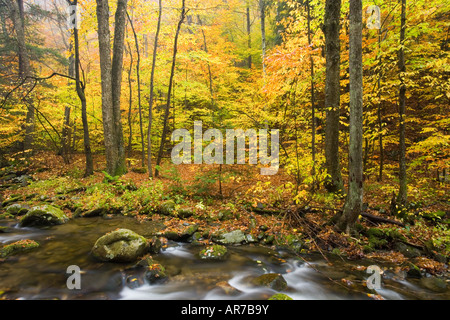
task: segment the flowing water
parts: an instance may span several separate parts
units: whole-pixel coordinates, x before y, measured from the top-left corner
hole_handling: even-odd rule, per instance
[[[140,269],[132,268],[133,264],[104,263],[96,261],[90,254],[90,250],[97,239],[106,233],[117,228],[128,228],[148,238],[162,227],[154,222],[140,223],[133,218],[116,217],[108,219],[100,218],[84,218],[74,219],[63,225],[44,228],[20,228],[12,221],[0,221],[0,226],[10,227],[9,233],[0,233],[0,246],[23,239],[30,239],[38,241],[41,247],[28,252],[9,257],[0,263],[0,298],[15,299],[98,299],[167,300],[234,299],[259,300],[268,298],[278,292],[272,289],[251,285],[250,279],[266,273],[281,273],[289,286],[283,292],[295,299],[370,299],[365,283],[369,275],[360,267],[372,265],[374,261],[347,261],[338,257],[329,257],[327,261],[319,255],[306,255],[299,257],[288,251],[253,245],[229,247],[229,256],[223,261],[208,261],[199,259],[198,254],[202,247],[197,245],[169,242],[162,252],[152,257],[166,268],[169,280],[163,284],[151,285],[144,281]],[[377,296],[387,299],[450,299],[450,291],[438,292],[425,287],[419,279],[410,279],[383,266],[382,288],[376,292]],[[67,268],[72,265],[80,266],[81,272],[81,290],[71,290],[67,289]]]

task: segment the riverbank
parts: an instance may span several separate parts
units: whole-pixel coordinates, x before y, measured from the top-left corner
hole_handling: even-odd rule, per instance
[[[2,193],[1,218],[19,222],[35,207],[50,206],[60,209],[69,220],[80,218],[109,218],[120,216],[132,218],[141,223],[152,222],[163,226],[156,236],[175,242],[206,247],[214,245],[234,246],[246,244],[263,246],[273,249],[286,249],[298,255],[313,254],[322,255],[326,261],[330,256],[349,261],[368,260],[388,266],[399,277],[419,279],[433,277],[441,280],[440,285],[448,286],[449,237],[448,230],[448,212],[445,203],[445,194],[440,198],[435,198],[432,206],[426,193],[421,202],[412,203],[403,218],[389,213],[387,196],[381,197],[389,191],[369,192],[376,186],[369,184],[367,211],[370,215],[398,223],[375,222],[371,219],[361,216],[358,222],[357,233],[350,236],[338,233],[333,229],[332,218],[343,203],[340,197],[318,192],[306,202],[292,203],[292,181],[282,173],[274,177],[263,177],[256,174],[257,168],[248,167],[211,168],[207,171],[200,167],[192,165],[178,167],[166,166],[162,172],[164,176],[159,180],[149,180],[146,174],[136,169],[121,178],[111,177],[98,169],[93,177],[83,178],[77,161],[69,169],[48,158],[46,162],[34,161],[34,166],[12,166],[1,169],[0,174]]]

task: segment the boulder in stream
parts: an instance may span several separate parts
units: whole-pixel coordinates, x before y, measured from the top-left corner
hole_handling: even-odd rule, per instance
[[[239,230],[235,230],[227,233],[221,233],[213,235],[213,241],[222,244],[227,245],[240,244],[246,241],[246,236],[243,231]]]
[[[277,273],[267,273],[269,274],[264,274],[255,278],[253,278],[250,283],[256,286],[262,286],[270,288],[277,291],[281,291],[286,289],[287,287],[287,283],[283,276],[281,274]]]
[[[29,251],[38,247],[39,247],[39,243],[33,240],[22,240],[3,246],[0,250],[0,258],[5,258],[9,256],[17,254],[23,252]]]
[[[98,239],[91,250],[92,255],[99,260],[107,262],[131,262],[144,255],[148,250],[148,242],[144,237],[128,229],[119,229],[106,234]]]
[[[222,260],[226,257],[227,253],[227,249],[225,246],[219,245],[212,245],[200,251],[199,255],[201,259],[210,260]]]
[[[45,205],[41,206],[37,206],[30,209],[26,215],[21,218],[19,225],[22,227],[47,226],[58,225],[63,224],[69,220],[62,210],[56,207],[49,205]]]

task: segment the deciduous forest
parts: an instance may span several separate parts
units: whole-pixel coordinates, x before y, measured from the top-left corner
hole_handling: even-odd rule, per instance
[[[0,299],[118,299],[295,299],[449,299],[450,215],[450,2],[439,0],[79,0],[0,0]],[[192,144],[184,144],[182,161],[174,163],[174,152],[180,145],[179,129],[192,135]],[[70,288],[66,268],[75,265],[81,269],[81,287]],[[380,266],[381,288],[370,283],[370,266]],[[276,163],[276,171],[266,176],[260,170]],[[243,133],[244,138],[226,134],[230,130]],[[256,161],[252,143],[260,148]],[[62,273],[50,276],[54,269]]]

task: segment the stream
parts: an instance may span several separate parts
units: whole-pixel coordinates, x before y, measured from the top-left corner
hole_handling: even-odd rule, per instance
[[[39,248],[0,260],[0,299],[16,299],[39,300],[43,299],[94,300],[106,299],[113,300],[265,300],[278,292],[273,289],[251,285],[249,279],[267,273],[281,273],[289,286],[282,292],[297,300],[371,299],[367,293],[371,293],[388,300],[437,299],[450,299],[450,290],[438,291],[424,285],[423,279],[408,278],[386,265],[366,260],[350,261],[337,256],[331,256],[326,259],[319,254],[308,254],[300,257],[285,249],[277,249],[256,245],[228,247],[229,255],[224,261],[209,261],[199,259],[198,253],[203,247],[195,244],[169,242],[159,254],[153,255],[153,259],[165,267],[170,280],[162,284],[150,285],[143,280],[142,273],[131,264],[106,263],[96,261],[90,254],[90,250],[97,239],[106,233],[118,228],[128,228],[147,238],[162,228],[157,222],[139,222],[133,218],[119,216],[111,218],[83,218],[73,219],[63,225],[41,228],[19,228],[16,221],[0,220],[0,226],[10,227],[7,233],[0,233],[0,246],[24,239],[31,239],[40,243]],[[378,264],[383,270],[381,289],[374,292],[367,289],[364,282],[369,276],[363,267]],[[66,283],[69,276],[66,271],[71,264],[81,268],[81,290],[68,290]]]

